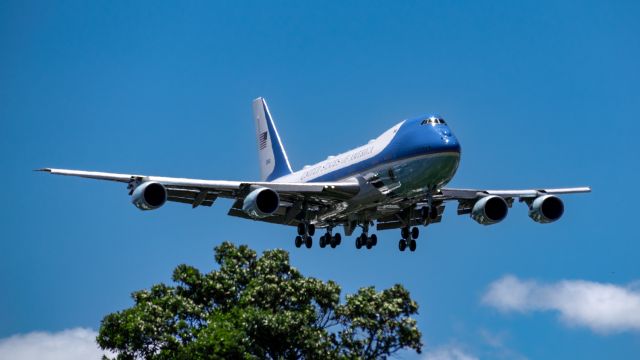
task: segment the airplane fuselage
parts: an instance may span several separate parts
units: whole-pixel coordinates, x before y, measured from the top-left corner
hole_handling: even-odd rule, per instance
[[[355,178],[365,179],[372,186],[378,189],[376,193],[392,197],[416,196],[441,188],[452,179],[458,167],[461,149],[457,139],[442,119],[435,117],[421,117],[403,121],[388,130],[367,144],[336,156],[332,156],[321,162],[310,166],[306,166],[301,170],[274,180],[274,182],[316,182],[339,181]]]

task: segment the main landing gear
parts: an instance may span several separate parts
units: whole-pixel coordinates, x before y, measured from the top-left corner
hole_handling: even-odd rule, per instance
[[[416,240],[419,236],[419,228],[417,227],[409,228],[408,226],[401,229],[401,235],[402,239],[399,242],[399,250],[404,252],[407,246],[411,252],[415,251],[417,246]]]
[[[320,247],[323,248],[330,244],[331,248],[335,248],[336,246],[340,245],[341,241],[341,237],[340,233],[336,233],[335,235],[332,235],[330,231],[326,231],[328,232],[326,233],[320,237]]]
[[[295,245],[298,249],[304,244],[306,248],[311,248],[313,244],[313,240],[312,237],[315,233],[315,224],[299,223],[297,229],[298,234],[295,238]],[[320,237],[319,242],[320,247],[324,248],[329,245],[333,248],[341,244],[341,237],[340,233],[333,234],[332,236],[330,227],[325,234]]]
[[[313,243],[312,237],[315,233],[315,224],[299,223],[297,227],[298,236],[296,236],[295,241],[295,247],[300,248],[304,244],[307,248],[311,248]]]
[[[369,236],[368,233],[368,223],[363,225],[362,224],[363,231],[361,235],[356,238],[355,245],[357,249],[361,249],[364,245],[368,250],[377,245],[377,235],[373,234]]]

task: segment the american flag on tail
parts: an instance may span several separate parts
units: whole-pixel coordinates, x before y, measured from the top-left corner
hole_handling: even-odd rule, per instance
[[[267,142],[267,131],[263,131],[265,132],[260,133],[259,138],[259,148],[260,150],[264,150],[266,148]]]

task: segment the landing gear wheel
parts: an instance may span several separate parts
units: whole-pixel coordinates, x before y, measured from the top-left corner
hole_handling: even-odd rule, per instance
[[[401,237],[404,239],[408,239],[410,235],[409,227],[403,227],[401,230]]]
[[[319,244],[321,248],[325,248],[327,244],[327,239],[330,239],[330,236],[326,235],[322,235],[319,240]]]
[[[341,244],[341,235],[340,233],[336,233],[333,237],[333,242],[335,242],[336,246]]]
[[[372,234],[370,238],[372,245],[372,246],[376,246],[378,241],[377,236],[378,235]]]
[[[313,236],[315,235],[315,225],[313,224],[309,224],[307,227],[308,235]]]
[[[295,246],[298,248],[300,248],[303,242],[302,237],[300,236],[296,236],[295,239]]]
[[[312,246],[312,237],[310,236],[306,236],[305,241],[305,245],[307,248],[311,248]]]
[[[405,251],[405,250],[407,246],[407,241],[405,239],[401,239],[399,242],[399,249],[401,252]]]
[[[366,248],[370,250],[373,246],[373,242],[371,238],[372,237],[368,237],[367,239],[366,237]]]
[[[417,239],[419,236],[419,228],[417,227],[413,227],[411,230],[411,238],[413,239]]]
[[[363,244],[361,242],[361,238],[360,236],[356,238],[355,245],[357,249],[361,249],[361,248]]]
[[[329,243],[331,247],[331,248],[335,248],[338,245],[337,240],[335,234],[333,237],[329,237]]]
[[[416,250],[416,246],[417,246],[416,240],[411,240],[409,243],[409,247],[410,251],[414,252]]]
[[[306,230],[305,228],[305,224],[303,223],[299,223],[297,226],[297,232],[299,236],[305,235]]]

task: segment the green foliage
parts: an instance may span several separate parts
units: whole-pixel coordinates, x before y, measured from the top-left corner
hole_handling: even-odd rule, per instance
[[[365,359],[384,358],[403,348],[413,349],[419,353],[421,349],[421,334],[411,316],[417,314],[418,306],[401,284],[379,292],[372,287],[360,289],[356,294],[348,295],[344,304],[340,303],[340,288],[335,282],[306,277],[290,265],[288,253],[283,250],[265,251],[261,257],[246,246],[237,247],[226,242],[215,248],[215,260],[220,269],[204,274],[189,265],[178,265],[173,274],[174,287],[161,284],[131,294],[136,305],[128,309],[108,315],[103,319],[97,340],[100,346],[117,354],[117,359],[237,359],[361,358]]]

